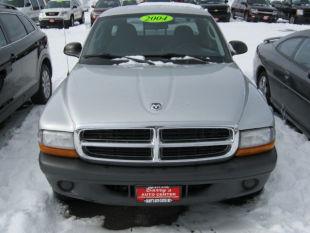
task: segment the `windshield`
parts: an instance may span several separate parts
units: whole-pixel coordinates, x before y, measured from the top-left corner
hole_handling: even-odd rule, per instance
[[[271,5],[269,0],[248,0],[248,4],[253,5]]]
[[[292,3],[296,5],[305,5],[310,4],[310,0],[293,0]]]
[[[25,3],[24,4],[24,0],[0,0],[0,3],[8,4],[16,7],[24,7]]]
[[[120,6],[120,3],[118,1],[106,0],[100,0],[96,3],[95,8],[111,8]]]
[[[123,6],[132,5],[137,5],[137,2],[134,0],[125,0],[127,1],[123,1]]]
[[[206,4],[217,3],[215,4],[222,3],[226,3],[226,0],[200,0],[200,4]]]
[[[70,1],[49,1],[46,8],[70,8]]]
[[[171,14],[141,14],[137,15],[125,15],[100,18],[90,33],[85,45],[81,59],[82,63],[86,57],[90,57],[94,58],[94,55],[106,54],[110,57],[115,56],[123,57],[128,56],[141,56],[154,58],[163,56],[168,57],[179,57],[192,56],[207,60],[211,62],[230,62],[231,58],[224,41],[222,35],[213,21],[210,16]]]

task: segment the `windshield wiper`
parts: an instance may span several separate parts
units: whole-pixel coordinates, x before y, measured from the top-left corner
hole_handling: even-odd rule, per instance
[[[139,63],[146,63],[150,65],[155,65],[154,63],[145,59],[142,59],[136,58],[129,56],[122,56],[114,55],[106,53],[104,54],[94,54],[84,55],[83,58],[99,58],[112,60],[113,59],[120,59],[125,58],[125,59],[133,61]]]
[[[195,56],[183,54],[171,53],[166,53],[168,54],[152,55],[148,55],[144,57],[158,58],[162,58],[171,60],[172,58],[183,58],[183,60],[195,60],[203,63],[207,63],[209,62],[209,58],[207,57],[199,56]],[[178,59],[174,59],[176,60]]]

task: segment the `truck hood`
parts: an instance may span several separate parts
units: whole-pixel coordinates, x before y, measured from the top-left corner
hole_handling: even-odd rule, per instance
[[[45,13],[50,12],[62,12],[67,11],[65,12],[70,11],[70,8],[49,8],[47,9],[43,9],[41,12]]]
[[[244,109],[248,91],[248,81],[234,63],[226,64],[193,65],[183,66],[142,66],[127,67],[119,66],[77,65],[60,88],[67,88],[62,92],[69,113],[76,128],[94,125],[133,124],[138,123],[147,124],[151,126],[164,125],[163,123],[195,123],[199,122],[205,125],[223,125],[236,126],[239,122]],[[160,103],[163,107],[158,112],[151,109],[153,103]]]

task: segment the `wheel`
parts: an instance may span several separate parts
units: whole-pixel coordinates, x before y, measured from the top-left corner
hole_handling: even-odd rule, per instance
[[[246,22],[250,22],[249,14],[247,11],[244,15],[244,19]]]
[[[289,23],[292,24],[296,24],[296,20],[295,16],[291,16],[289,20]]]
[[[237,18],[234,10],[231,10],[232,18],[235,19]]]
[[[34,104],[44,104],[48,101],[52,94],[52,86],[51,75],[51,71],[47,65],[43,64],[41,68],[40,75],[40,79],[39,90],[33,95],[31,99]]]
[[[231,205],[242,205],[247,203],[251,201],[252,201],[263,193],[264,188],[262,188],[262,189],[254,193],[249,194],[244,196],[230,199],[223,201],[223,203]]]
[[[84,24],[85,23],[85,19],[84,14],[83,12],[81,19],[79,21],[80,24]]]
[[[271,95],[269,82],[268,77],[266,71],[262,71],[259,75],[257,81],[257,86],[258,88],[262,93],[265,97],[269,105],[270,103],[270,99]]]

